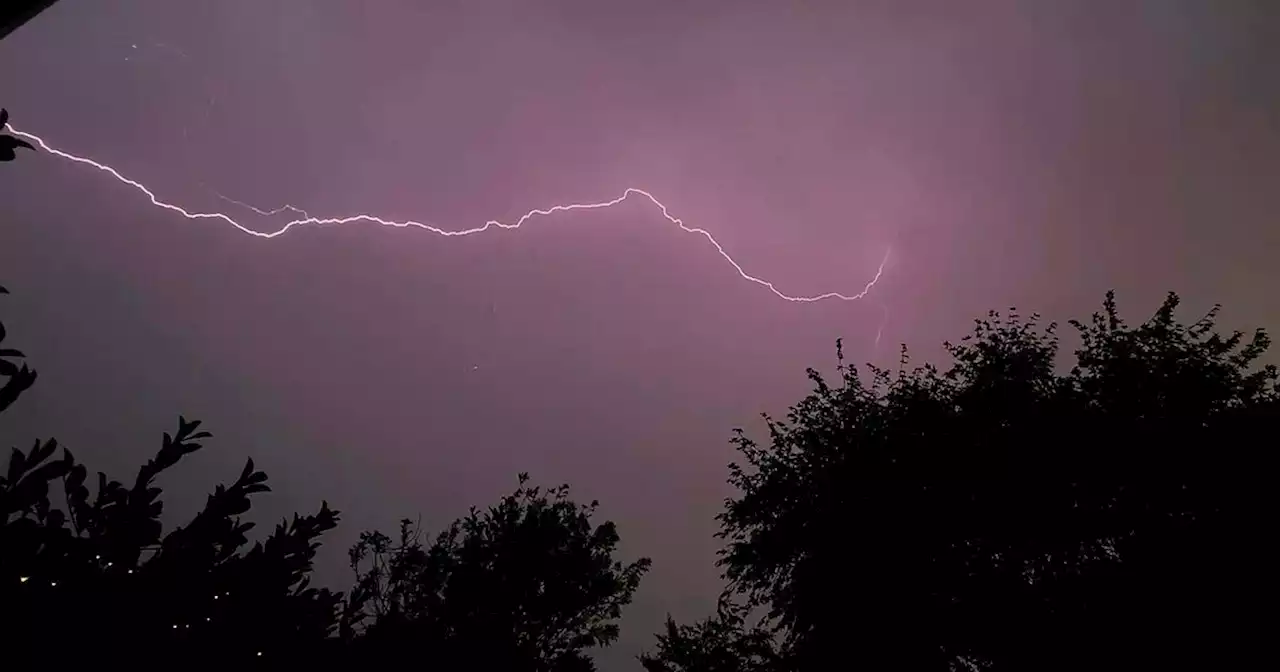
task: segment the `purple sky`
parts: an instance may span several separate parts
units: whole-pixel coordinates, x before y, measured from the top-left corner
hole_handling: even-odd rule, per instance
[[[1229,326],[1280,326],[1280,224],[1280,18],[1270,0],[733,2],[212,0],[93,3],[67,0],[0,43],[0,95],[16,126],[145,182],[163,199],[197,210],[222,209],[263,230],[281,226],[218,199],[215,192],[269,209],[289,202],[321,215],[374,214],[461,229],[564,202],[610,200],[632,185],[651,191],[689,224],[709,229],[743,267],[791,294],[859,291],[892,246],[883,280],[863,301],[790,304],[739,278],[704,239],[681,232],[644,201],[535,220],[522,229],[456,239],[365,224],[296,230],[275,240],[253,239],[218,221],[190,221],[160,209],[103,173],[46,155],[1,167],[0,281],[14,292],[2,309],[13,339],[41,371],[40,385],[0,425],[0,439],[14,444],[54,433],[94,467],[127,477],[182,413],[207,421],[217,439],[165,481],[172,513],[188,514],[250,454],[271,476],[275,492],[258,503],[261,523],[327,499],[345,514],[325,553],[321,576],[345,583],[343,552],[359,530],[419,514],[432,529],[512,489],[518,470],[546,483],[568,482],[620,524],[627,553],[655,559],[604,670],[626,670],[668,611],[683,619],[707,614],[718,591],[713,518],[723,497],[730,430],[797,401],[807,388],[803,367],[833,368],[836,336],[854,361],[893,362],[899,341],[929,359],[987,309],[1014,305],[1062,320],[1091,312],[1113,286],[1129,316],[1146,315],[1166,290],[1180,291],[1191,314],[1223,301]]]

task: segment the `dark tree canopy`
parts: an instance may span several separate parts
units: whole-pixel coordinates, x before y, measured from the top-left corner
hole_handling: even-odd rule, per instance
[[[128,485],[98,473],[96,478],[53,440],[38,441],[26,452],[15,449],[0,479],[0,609],[5,630],[0,642],[0,669],[35,669],[35,665],[90,665],[129,669],[184,667],[241,669],[256,665],[276,669],[417,662],[436,670],[584,671],[594,669],[588,649],[610,645],[618,636],[617,621],[650,563],[646,558],[626,565],[613,559],[620,538],[612,522],[592,525],[596,504],[580,505],[569,499],[567,486],[548,490],[524,485],[484,513],[474,510],[424,546],[416,527],[405,522],[397,544],[378,532],[364,533],[350,555],[359,578],[349,597],[309,584],[320,535],[336,526],[339,515],[324,503],[315,514],[282,522],[264,541],[249,544],[251,495],[267,491],[266,476],[248,461],[238,479],[210,495],[203,510],[182,527],[163,532],[160,477],[211,435],[181,417],[176,433],[164,435],[161,448]],[[37,380],[16,349],[0,348],[0,412],[8,407]],[[0,323],[0,346],[7,335]]]
[[[396,542],[380,532],[365,533],[351,551],[351,565],[359,578],[352,599],[351,627],[363,629],[364,657],[392,662],[417,652],[446,663],[449,669],[565,671],[595,669],[585,650],[612,643],[620,634],[617,622],[650,563],[643,558],[627,565],[613,559],[619,538],[613,523],[591,524],[597,504],[583,505],[571,501],[567,485],[548,490],[526,486],[527,476],[522,474],[518,489],[484,512],[473,510],[425,545],[417,525],[403,520]]]
[[[640,660],[646,672],[770,672],[781,669],[782,660],[779,654],[774,633],[762,627],[748,625],[749,615],[742,605],[734,603],[725,596],[721,601],[714,616],[691,625],[679,625],[668,616],[665,632],[658,634],[656,650],[651,654],[641,654]]]
[[[308,578],[320,535],[337,524],[338,514],[323,504],[317,513],[282,523],[263,541],[250,545],[246,536],[254,523],[241,521],[253,494],[267,491],[266,476],[248,461],[238,479],[210,495],[203,510],[187,524],[164,534],[160,520],[163,504],[157,479],[212,435],[180,417],[176,433],[164,435],[159,453],[140,468],[130,486],[100,473],[90,481],[87,468],[53,440],[37,441],[26,453],[15,448],[0,479],[0,609],[4,614],[5,632],[0,659],[20,670],[40,659],[49,663],[151,666],[155,660],[186,660],[195,653],[203,664],[246,664],[268,657],[273,665],[319,654],[336,625],[340,594],[309,587]],[[0,375],[8,378],[0,391],[0,412],[9,407],[37,378],[32,370],[14,363],[24,357],[19,350],[0,348]]]
[[[1262,581],[1257,550],[1263,508],[1263,459],[1280,415],[1276,368],[1255,366],[1270,343],[1265,333],[1220,335],[1213,329],[1217,310],[1188,326],[1174,319],[1178,298],[1171,294],[1151,320],[1133,327],[1122,322],[1112,294],[1088,323],[1071,323],[1082,339],[1072,368],[1060,372],[1055,324],[1040,329],[1037,319],[991,313],[960,343],[947,345],[954,362],[945,372],[929,366],[907,370],[906,351],[897,374],[871,367],[867,378],[842,363],[839,387],[810,370],[816,389],[781,421],[768,419],[770,445],[762,447],[740,432],[734,439],[744,463],[731,466],[730,482],[739,490],[719,518],[727,545],[721,561],[732,589],[763,608],[783,636],[790,667],[803,670],[864,665],[868,669],[946,670],[956,663],[1015,670],[1066,670],[1220,663],[1240,654],[1260,632],[1248,603]]]

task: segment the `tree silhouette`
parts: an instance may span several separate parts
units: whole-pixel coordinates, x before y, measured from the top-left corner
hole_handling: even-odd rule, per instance
[[[781,669],[782,660],[777,650],[774,634],[765,628],[747,626],[748,614],[744,607],[729,600],[722,596],[716,615],[692,625],[678,625],[669,615],[664,633],[658,635],[657,650],[653,653],[641,654],[640,660],[646,672],[770,672]]]
[[[0,605],[6,629],[0,659],[20,670],[40,659],[65,665],[85,663],[150,667],[199,655],[200,665],[296,662],[321,653],[338,621],[339,594],[308,586],[318,536],[336,525],[338,515],[324,504],[316,514],[281,523],[266,540],[249,546],[246,535],[254,525],[239,518],[250,509],[250,495],[267,491],[266,475],[254,469],[251,459],[231,486],[218,486],[202,510],[186,525],[163,534],[160,519],[163,507],[156,479],[212,435],[199,429],[200,423],[180,418],[176,433],[164,435],[160,452],[140,468],[131,487],[98,472],[95,491],[90,493],[87,470],[65,447],[58,458],[56,440],[37,441],[27,453],[14,449],[0,483]],[[15,363],[23,353],[7,348],[0,351],[0,374],[8,379],[0,390],[0,410],[7,408],[37,379],[34,371]],[[60,489],[66,506],[60,508],[51,500],[51,489]]]
[[[19,396],[33,385],[38,375],[24,363],[20,366],[14,361],[24,359],[24,354],[16,349],[0,347],[0,376],[7,378],[4,386],[0,388],[0,414],[16,401]],[[2,321],[0,321],[0,345],[2,345],[7,335]],[[0,286],[0,295],[4,295],[9,293],[5,287]]]
[[[871,366],[866,377],[840,360],[838,387],[809,370],[816,389],[782,420],[768,418],[769,446],[758,445],[739,430],[734,439],[743,463],[731,465],[729,481],[738,491],[719,518],[726,545],[721,560],[731,592],[743,596],[747,607],[761,607],[781,638],[786,670],[819,670],[860,666],[873,670],[1221,668],[1265,641],[1258,616],[1243,604],[1269,604],[1261,541],[1265,526],[1263,441],[1273,440],[1280,404],[1275,366],[1255,366],[1270,343],[1265,333],[1221,335],[1215,331],[1216,309],[1189,326],[1174,319],[1178,300],[1172,293],[1150,320],[1133,328],[1120,319],[1111,293],[1089,323],[1072,322],[1081,342],[1070,370],[1056,369],[1059,343],[1054,324],[1041,329],[1036,316],[988,314],[961,343],[946,345],[954,363],[944,372],[932,366],[909,369],[906,350],[897,374]],[[678,643],[685,650],[718,645],[719,631],[705,626],[667,631],[658,657]],[[650,670],[712,670],[724,667],[668,664]]]
[[[527,486],[528,474],[520,474],[518,489],[484,512],[474,509],[425,545],[418,525],[404,519],[396,541],[379,532],[365,532],[350,552],[351,565],[358,577],[344,621],[344,632],[356,638],[354,651],[361,661],[392,662],[423,653],[441,669],[476,669],[546,671],[594,670],[586,650],[611,644],[619,635],[617,621],[651,562],[645,557],[627,565],[613,558],[619,539],[614,523],[591,524],[598,503],[583,505],[570,500],[568,486],[546,489]]]
[[[364,533],[349,555],[358,580],[351,596],[311,587],[309,578],[320,535],[336,526],[339,515],[324,503],[317,513],[283,522],[263,541],[250,545],[247,536],[254,523],[242,521],[253,495],[270,490],[250,459],[234,483],[216,488],[200,512],[185,525],[163,533],[158,478],[212,435],[181,417],[175,434],[165,434],[160,450],[128,486],[99,472],[91,493],[87,469],[54,440],[36,441],[29,451],[14,450],[0,482],[0,605],[6,635],[0,644],[0,666],[23,670],[37,662],[143,667],[195,662],[200,666],[370,665],[425,655],[436,670],[489,669],[569,672],[595,669],[587,651],[616,641],[620,616],[649,566],[648,558],[625,564],[613,559],[620,538],[613,523],[592,524],[597,504],[581,505],[570,499],[567,485],[548,490],[526,486],[527,475],[521,473],[517,490],[486,511],[473,510],[426,545],[416,525],[404,520],[397,543],[379,532]],[[0,348],[0,412],[8,407],[37,380],[19,350]],[[7,337],[0,323],[0,345]]]

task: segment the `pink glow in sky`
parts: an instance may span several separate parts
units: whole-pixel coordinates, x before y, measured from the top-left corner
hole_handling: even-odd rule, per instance
[[[91,167],[46,154],[3,166],[0,266],[6,325],[40,371],[41,382],[0,427],[9,443],[55,434],[87,461],[114,474],[137,468],[179,413],[207,421],[217,441],[165,484],[175,516],[194,510],[215,482],[235,475],[247,453],[271,475],[274,492],[259,503],[261,522],[329,500],[345,514],[320,577],[344,583],[343,552],[358,530],[418,514],[433,528],[508,491],[521,470],[546,483],[565,481],[619,523],[627,553],[655,560],[602,670],[629,670],[664,618],[706,615],[721,587],[713,562],[730,430],[797,401],[807,388],[804,366],[832,370],[837,336],[853,361],[896,362],[896,343],[907,342],[922,362],[987,310],[1014,305],[1060,320],[1087,314],[1115,287],[1123,310],[1143,314],[1176,289],[1190,312],[1222,301],[1230,326],[1279,326],[1280,189],[1280,19],[1271,0],[954,0],[623,2],[595,0],[278,0],[138,0],[128,3],[62,2],[0,43],[0,94],[15,126],[73,154],[103,162],[189,212],[225,212],[258,231],[277,231],[299,213],[256,214],[226,198],[267,210],[290,202],[319,217],[363,212],[452,231],[565,203],[606,203],[637,186],[717,242],[683,233],[640,194],[607,208],[556,213],[516,232],[446,238],[392,227],[315,225],[266,242],[219,221],[191,221]],[[873,291],[860,301],[785,302],[734,272],[727,259],[791,297],[858,292],[884,267]]]

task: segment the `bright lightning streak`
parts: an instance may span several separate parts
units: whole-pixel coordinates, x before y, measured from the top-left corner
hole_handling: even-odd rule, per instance
[[[54,148],[42,138],[6,124],[7,131],[34,141],[47,152],[70,161],[90,166],[106,173],[143,193],[154,206],[172,211],[192,220],[213,219],[224,221],[246,234],[261,238],[274,238],[285,233],[296,226],[309,225],[328,225],[364,222],[399,228],[415,227],[446,237],[457,237],[483,233],[491,228],[518,229],[527,221],[537,216],[544,217],[563,212],[604,209],[617,205],[633,196],[644,198],[657,207],[666,220],[686,232],[703,236],[743,279],[766,288],[778,297],[791,302],[811,303],[829,299],[852,301],[865,297],[880,279],[891,252],[887,250],[871,280],[858,293],[848,294],[833,291],[809,296],[795,296],[786,294],[777,289],[772,282],[748,274],[723,248],[711,233],[701,228],[688,226],[680,219],[670,214],[667,207],[649,192],[638,188],[628,188],[619,196],[611,200],[591,203],[574,203],[558,205],[549,208],[530,210],[512,224],[491,220],[478,227],[458,230],[446,230],[427,224],[410,220],[400,222],[386,220],[370,214],[321,218],[309,216],[305,211],[288,205],[273,211],[266,211],[220,195],[223,199],[250,209],[261,215],[268,216],[287,210],[301,214],[304,218],[291,220],[274,231],[258,231],[244,226],[230,216],[221,212],[191,212],[179,206],[161,200],[144,184],[126,177],[110,166]]]

